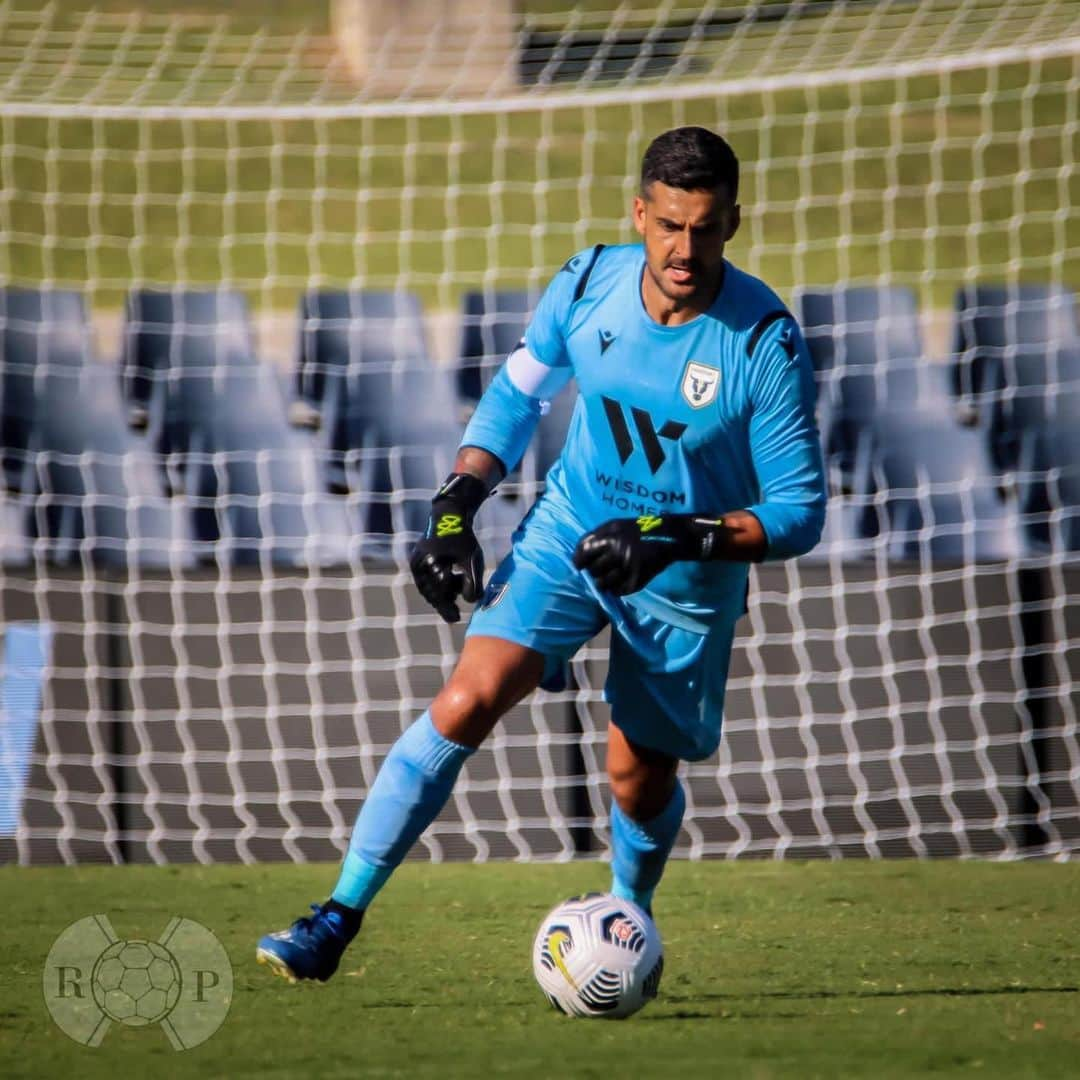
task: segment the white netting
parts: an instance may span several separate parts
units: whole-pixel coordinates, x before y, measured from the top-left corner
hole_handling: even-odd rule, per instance
[[[811,558],[759,570],[732,666],[720,758],[686,769],[690,807],[679,851],[691,854],[1069,853],[1080,835],[1076,700],[1080,452],[1069,426],[1080,413],[1075,288],[1080,278],[1080,3],[1056,0],[793,3],[438,3],[421,19],[342,2],[324,16],[262,13],[253,2],[222,16],[161,5],[51,3],[0,2],[0,257],[2,372],[4,622],[51,626],[41,714],[28,758],[5,698],[3,760],[21,816],[11,849],[20,859],[334,857],[385,750],[449,674],[459,639],[417,600],[402,559],[432,486],[447,470],[462,419],[544,283],[574,249],[633,238],[627,214],[643,149],[657,132],[695,122],[722,130],[743,160],[743,225],[730,256],[792,300],[815,352],[833,495],[827,539]],[[575,661],[576,690],[520,706],[471,763],[448,811],[422,842],[432,857],[564,857],[605,844],[603,642]],[[491,565],[556,450],[566,405],[553,412],[520,473],[482,513]]]

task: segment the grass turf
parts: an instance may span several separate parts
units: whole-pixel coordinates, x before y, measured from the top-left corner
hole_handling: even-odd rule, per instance
[[[568,894],[607,885],[607,867],[597,863],[566,865],[406,865],[390,884],[331,984],[290,986],[254,963],[254,942],[262,932],[282,926],[327,892],[335,871],[329,866],[0,868],[6,917],[0,930],[0,1071],[5,1077],[150,1075],[191,1076],[572,1076],[791,1077],[968,1075],[1022,1077],[1075,1076],[1080,1053],[1080,865],[947,862],[743,863],[673,863],[657,904],[667,963],[659,1001],[623,1023],[572,1021],[552,1012],[534,985],[530,969],[530,940],[545,909]],[[229,1017],[208,1043],[174,1054],[161,1030],[112,1027],[100,1048],[87,1049],[62,1036],[46,1014],[41,991],[42,963],[55,936],[76,918],[106,912],[120,937],[156,938],[176,913],[196,919],[219,935],[235,967],[235,994]]]

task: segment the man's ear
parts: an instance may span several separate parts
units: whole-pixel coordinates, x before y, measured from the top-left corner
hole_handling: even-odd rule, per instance
[[[741,205],[735,204],[733,208],[728,231],[725,242],[730,241],[739,229],[741,222]]]
[[[644,238],[646,220],[647,208],[645,199],[640,195],[634,196],[632,216],[634,226],[637,232]]]

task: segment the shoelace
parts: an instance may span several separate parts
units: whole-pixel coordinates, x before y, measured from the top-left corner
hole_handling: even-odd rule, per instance
[[[294,926],[303,928],[306,934],[311,935],[315,932],[317,924],[324,926],[328,932],[336,938],[342,938],[343,934],[325,914],[323,905],[316,903],[310,903],[310,908],[314,913],[314,915],[302,917],[295,922]]]

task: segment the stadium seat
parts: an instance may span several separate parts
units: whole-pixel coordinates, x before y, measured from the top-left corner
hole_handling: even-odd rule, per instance
[[[74,292],[17,288],[0,289],[0,354],[3,364],[0,392],[3,404],[0,414],[0,441],[3,447],[3,464],[5,485],[9,491],[21,491],[37,412],[35,382],[43,373],[66,368],[79,368],[91,351],[91,339],[82,296]]]
[[[1077,323],[1076,296],[1071,290],[1056,286],[1036,285],[1013,286],[973,285],[957,291],[955,299],[954,378],[956,393],[969,400],[976,406],[1008,385],[1055,385],[1080,379],[1080,330]]]
[[[521,341],[535,305],[535,297],[525,291],[506,290],[494,292],[470,291],[463,296],[462,307],[461,339],[457,376],[457,392],[464,401],[476,403],[500,365]]]
[[[229,365],[254,363],[254,350],[250,335],[247,306],[243,295],[229,290],[203,291],[164,291],[145,289],[132,292],[128,297],[123,341],[121,373],[125,399],[129,407],[129,423],[136,429],[144,428],[148,421],[148,410],[155,383],[178,365],[190,370],[200,365],[213,369],[226,359]]]
[[[361,496],[360,530],[365,536],[364,551],[371,555],[404,554],[425,525],[432,492],[451,470],[462,427],[449,373],[430,360],[419,298],[410,293],[312,292],[302,299],[300,355],[297,370],[297,392],[320,416],[319,446],[326,456],[331,486]]]
[[[325,493],[325,484],[310,440],[290,427],[275,373],[255,357],[241,298],[224,292],[199,294],[139,292],[129,298],[128,311],[133,320],[125,333],[125,372],[131,402],[145,402],[148,443],[164,459],[168,490],[184,497],[200,555],[221,564],[256,565],[339,565],[349,561],[350,537],[345,507]]]
[[[457,380],[458,394],[467,405],[474,406],[496,371],[524,336],[536,300],[528,291],[508,291],[468,292],[463,299],[461,343]],[[551,402],[550,409],[542,419],[520,469],[512,475],[512,481],[536,484],[541,481],[562,450],[577,397],[576,387],[571,385]]]
[[[881,405],[911,402],[923,353],[915,294],[908,288],[857,287],[825,291],[806,291],[800,296],[797,309],[819,385],[819,419],[826,458],[842,490],[850,490],[857,446]]]
[[[977,432],[957,424],[948,396],[948,373],[944,366],[926,363],[919,371],[908,400],[879,406],[872,424],[861,429],[855,455],[854,495],[858,511],[857,529],[866,537],[878,537],[890,559],[964,562],[1006,560],[1023,554],[1026,547],[1014,503],[1004,500],[983,439]]]
[[[113,566],[172,567],[190,564],[190,546],[185,522],[163,492],[160,475],[151,455],[125,425],[123,405],[114,371],[94,363],[75,371],[51,374],[39,382],[37,422],[33,450],[36,495],[31,532],[55,562],[75,562],[86,551],[95,562]]]
[[[983,428],[996,469],[1009,475],[1015,485],[1031,543],[1037,547],[1080,551],[1080,437],[1077,432],[1077,419],[1080,415],[1080,341],[1075,296],[1070,290],[1049,286],[974,286],[957,293],[956,349],[953,385]]]
[[[82,298],[75,293],[10,289],[0,292],[3,371],[1,407],[7,486],[21,493],[26,513],[23,526],[36,551],[61,564],[85,559],[103,565],[173,566],[184,563],[184,527],[168,504],[150,455],[127,430],[116,373],[94,361],[91,335]]]

